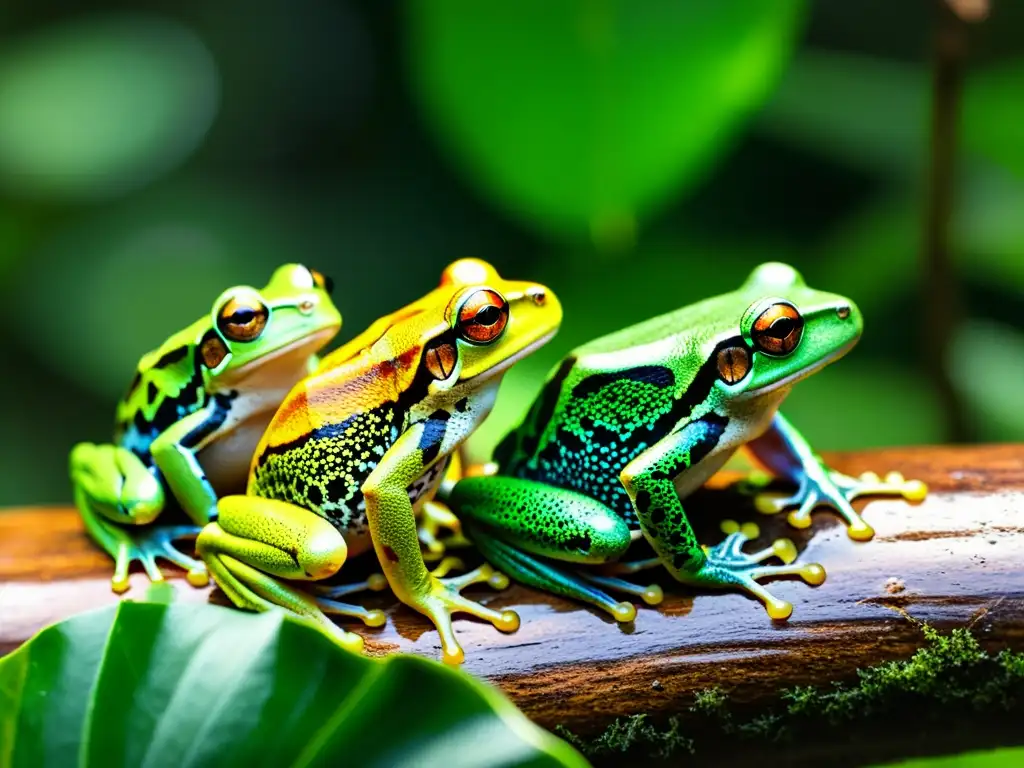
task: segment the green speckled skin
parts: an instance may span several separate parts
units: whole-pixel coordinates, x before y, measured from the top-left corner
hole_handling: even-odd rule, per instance
[[[819,464],[803,440],[776,410],[794,383],[842,356],[855,344],[863,327],[858,309],[847,298],[809,288],[795,269],[771,262],[758,268],[738,290],[694,304],[576,348],[552,374],[522,424],[494,452],[500,475],[467,477],[454,486],[449,503],[466,522],[472,538],[494,564],[525,583],[585,599],[628,621],[631,612],[571,574],[525,554],[582,564],[618,560],[630,543],[630,531],[641,533],[651,544],[660,563],[682,582],[704,586],[741,588],[763,600],[772,618],[786,618],[792,607],[768,594],[754,579],[779,575],[798,575],[815,584],[825,578],[821,566],[760,566],[773,552],[746,555],[740,549],[751,530],[733,532],[720,546],[707,550],[697,541],[680,500],[704,483],[740,446],[748,446],[780,474],[804,483],[822,500],[835,502],[852,526],[862,524],[838,485]],[[625,581],[604,578],[599,583],[640,594]],[[629,572],[652,563],[622,567]],[[776,553],[792,549],[779,544]],[[601,536],[586,535],[599,528]]]

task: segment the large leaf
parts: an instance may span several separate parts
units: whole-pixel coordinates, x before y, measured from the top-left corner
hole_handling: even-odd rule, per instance
[[[320,632],[275,612],[255,615],[209,605],[126,603],[81,615],[48,628],[0,663],[0,767],[93,766],[318,766],[322,765],[385,766],[583,766],[587,764],[572,748],[533,725],[497,691],[465,674],[426,659],[404,655],[376,660],[343,652]]]
[[[912,759],[903,762],[886,764],[884,768],[1017,768],[1024,763],[1024,748],[1017,747],[1000,749],[970,752],[956,755]]]
[[[444,145],[476,185],[507,210],[540,230],[574,238],[591,233],[599,243],[628,238],[637,219],[650,213],[671,194],[692,186],[726,149],[742,123],[770,92],[785,64],[804,13],[804,0],[718,0],[714,2],[668,2],[664,0],[522,0],[505,3],[481,3],[474,0],[414,0],[410,5],[410,70],[419,99]]]

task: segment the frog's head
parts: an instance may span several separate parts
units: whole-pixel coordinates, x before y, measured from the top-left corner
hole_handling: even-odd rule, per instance
[[[208,328],[198,341],[200,358],[210,378],[232,382],[239,381],[270,364],[300,365],[330,341],[341,327],[342,317],[330,298],[332,282],[319,272],[297,264],[287,264],[276,269],[267,285],[260,290],[247,286],[237,286],[224,291],[213,305]]]
[[[723,297],[731,306],[732,317],[739,316],[739,334],[719,343],[715,350],[715,363],[720,384],[725,392],[733,397],[757,396],[789,386],[841,357],[855,345],[862,332],[862,317],[856,305],[846,297],[813,289],[807,286],[800,274],[788,265],[772,262],[758,266],[738,291]]]
[[[467,258],[454,262],[445,269],[439,287],[423,300],[428,308],[423,314],[430,324],[422,323],[419,337],[421,345],[420,370],[431,382],[432,391],[449,390],[459,385],[475,386],[500,375],[516,362],[549,340],[556,332],[561,322],[562,312],[559,300],[549,289],[537,283],[503,279],[491,265],[481,260]]]

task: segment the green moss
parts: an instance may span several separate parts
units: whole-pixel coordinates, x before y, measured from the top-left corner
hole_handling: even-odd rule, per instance
[[[620,756],[665,758],[682,752],[693,753],[705,743],[742,740],[747,746],[796,738],[825,739],[831,729],[877,719],[899,718],[900,722],[949,716],[966,717],[972,712],[979,715],[1011,712],[1024,700],[1024,654],[1005,651],[993,656],[985,651],[967,629],[956,629],[945,635],[922,624],[925,644],[908,660],[885,663],[858,671],[856,681],[823,687],[798,687],[782,691],[776,703],[740,718],[725,692],[718,686],[698,692],[684,719],[672,717],[660,728],[644,713],[618,719],[598,737],[584,740],[560,726],[559,733],[589,757]],[[693,736],[685,735],[684,726]]]
[[[682,751],[693,753],[693,741],[680,734],[680,726],[677,718],[668,718],[668,729],[660,730],[649,724],[647,715],[640,714],[618,719],[596,738],[589,740],[581,739],[563,726],[556,726],[556,733],[561,736],[586,755],[594,757],[641,753],[656,758],[667,758]]]
[[[729,717],[728,698],[719,685],[710,688],[697,692],[693,706],[690,707],[690,711],[697,714],[715,717]]]

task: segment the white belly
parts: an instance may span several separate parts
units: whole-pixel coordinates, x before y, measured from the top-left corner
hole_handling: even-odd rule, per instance
[[[245,492],[251,459],[256,447],[273,415],[274,410],[267,410],[252,415],[197,453],[197,458],[218,496],[234,494],[241,494]]]

